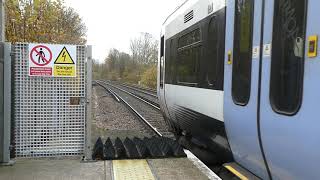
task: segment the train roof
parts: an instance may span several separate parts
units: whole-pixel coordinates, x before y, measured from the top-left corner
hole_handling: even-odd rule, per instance
[[[196,23],[202,19],[219,10],[225,7],[227,5],[226,4],[225,0],[187,0],[181,4],[174,12],[169,15],[163,24],[161,31],[161,35],[165,35],[165,39],[167,39],[171,37]]]

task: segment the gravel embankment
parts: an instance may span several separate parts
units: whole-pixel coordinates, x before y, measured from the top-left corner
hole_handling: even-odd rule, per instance
[[[173,137],[172,133],[168,132],[168,126],[163,117],[160,111],[155,109],[148,105],[144,103],[143,103],[130,95],[119,90],[118,89],[111,86],[109,86],[110,88],[123,98],[141,114],[147,121],[151,124],[163,135],[167,137]]]
[[[156,105],[160,105],[159,104],[158,98],[151,95],[149,94],[158,95],[154,92],[151,92],[137,87],[133,87],[128,85],[120,84],[122,83],[112,82],[108,81],[107,83],[111,83],[111,84],[121,88],[122,89],[123,89],[132,93],[150,102],[151,102]]]
[[[148,137],[154,135],[146,125],[142,123],[139,119],[128,110],[123,103],[119,103],[113,99],[112,95],[99,85],[95,85],[97,86],[93,86],[93,94],[92,98],[93,106],[92,114],[93,112],[92,129],[92,141],[94,144],[98,137],[101,137],[104,141],[109,137],[114,140],[117,137],[123,138],[128,137]]]

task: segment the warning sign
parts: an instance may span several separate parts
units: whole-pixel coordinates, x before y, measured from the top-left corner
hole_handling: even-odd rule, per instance
[[[64,47],[60,53],[55,61],[54,65],[55,64],[75,64],[67,49]]]
[[[75,63],[67,48],[65,47],[63,47],[63,48],[56,59],[54,63],[54,76],[59,77],[74,77],[76,74],[76,68]]]
[[[29,44],[29,76],[55,77],[76,77],[76,46],[68,45],[60,45],[38,44]]]
[[[37,45],[31,48],[30,49],[30,54],[29,52],[31,63],[29,60],[29,75],[32,76],[52,76],[52,69],[49,64],[52,60],[52,52],[47,46],[43,45]]]
[[[69,66],[71,65],[54,65],[54,76],[57,77],[74,77],[76,72],[75,70],[75,66],[73,65]]]

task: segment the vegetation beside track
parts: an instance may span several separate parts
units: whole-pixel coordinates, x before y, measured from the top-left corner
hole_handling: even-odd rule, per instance
[[[93,64],[93,79],[97,80],[101,79],[118,81],[131,84],[138,84],[142,86],[151,88],[156,90],[157,70],[158,42],[151,34],[147,33],[141,33],[140,36],[130,41],[130,54],[120,51],[116,49],[111,49],[108,55],[105,59],[103,63],[98,63],[96,60]]]

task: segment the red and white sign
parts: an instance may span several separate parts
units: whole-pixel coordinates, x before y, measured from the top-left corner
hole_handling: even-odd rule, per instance
[[[29,71],[29,76],[52,76],[53,71],[52,64],[52,52],[48,46],[42,45],[38,45],[31,47],[29,46]]]
[[[76,49],[77,49],[75,45],[59,44],[37,44],[29,43],[29,52],[28,56],[29,60],[29,76],[52,77],[76,77],[76,68],[77,62]]]

